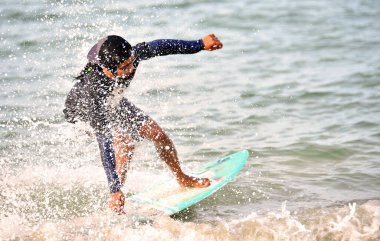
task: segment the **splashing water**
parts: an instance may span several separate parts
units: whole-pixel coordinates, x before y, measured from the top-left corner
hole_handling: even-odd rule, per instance
[[[380,9],[377,1],[250,1],[197,1],[177,0],[160,2],[144,1],[135,2],[90,0],[86,1],[19,1],[3,0],[0,6],[0,240],[276,240],[380,240],[380,170],[379,166],[380,74],[380,38]],[[125,95],[159,122],[175,142],[184,169],[190,170],[206,162],[242,149],[248,149],[252,158],[235,180],[206,200],[172,217],[154,217],[150,223],[136,223],[128,216],[115,216],[107,210],[107,185],[94,135],[87,125],[72,126],[64,121],[62,113],[65,97],[73,84],[72,80],[86,64],[86,54],[94,42],[105,35],[116,34],[126,37],[132,44],[162,38],[197,39],[212,31],[224,42],[224,49],[215,53],[203,52],[195,55],[161,57],[144,62]],[[125,192],[137,192],[147,187],[151,181],[170,176],[170,172],[158,158],[151,143],[143,142],[138,144],[136,153],[127,177]]]

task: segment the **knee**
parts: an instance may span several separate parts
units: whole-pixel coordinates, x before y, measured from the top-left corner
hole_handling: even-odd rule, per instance
[[[163,130],[155,121],[151,120],[148,122],[141,128],[140,133],[142,136],[156,143],[160,143],[168,140],[169,139],[165,132]]]
[[[171,140],[168,136],[164,131],[155,121],[152,120],[145,125],[144,125],[140,131],[140,133],[143,137],[148,139],[152,141],[155,145],[156,147],[160,149],[171,150],[173,149],[173,144]]]

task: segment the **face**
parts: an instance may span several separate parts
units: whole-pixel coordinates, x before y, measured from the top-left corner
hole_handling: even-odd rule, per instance
[[[132,73],[134,69],[134,65],[133,64],[135,60],[135,59],[134,55],[131,55],[127,60],[122,63],[118,65],[118,68],[116,73],[116,77],[128,78],[127,77]]]
[[[127,78],[130,76],[134,69],[134,65],[133,64],[136,59],[135,59],[134,55],[131,55],[127,60],[122,63],[118,65],[118,68],[116,72],[116,75],[112,74],[112,72],[108,69],[104,67],[103,66],[103,71],[107,77],[111,78],[109,79],[118,78]]]

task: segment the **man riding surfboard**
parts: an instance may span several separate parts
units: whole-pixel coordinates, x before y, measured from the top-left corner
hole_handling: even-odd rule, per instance
[[[122,214],[125,196],[120,189],[124,183],[128,164],[132,157],[136,142],[146,139],[153,142],[161,159],[167,164],[181,186],[202,188],[210,186],[210,180],[206,178],[198,178],[186,175],[181,169],[175,146],[163,129],[150,117],[126,98],[122,96],[123,91],[129,86],[141,61],[155,57],[174,54],[193,54],[203,50],[211,51],[220,49],[224,46],[214,34],[205,35],[202,39],[190,41],[167,39],[161,39],[142,43],[132,46],[122,37],[114,35],[107,36],[99,40],[90,50],[87,56],[88,62],[84,68],[76,78],[77,80],[67,97],[64,110],[65,118],[68,122],[73,123],[80,121],[88,122],[94,130],[100,149],[102,162],[105,170],[111,195],[109,206],[115,212]]]

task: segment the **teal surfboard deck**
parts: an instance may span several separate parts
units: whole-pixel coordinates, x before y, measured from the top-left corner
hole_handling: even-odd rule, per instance
[[[134,205],[144,213],[148,213],[154,210],[158,211],[164,215],[171,215],[183,210],[192,205],[209,196],[232,180],[240,171],[248,159],[248,151],[244,150],[208,163],[189,174],[198,177],[206,177],[211,179],[211,185],[206,188],[184,188],[178,185],[178,184],[174,178],[157,183],[139,193],[133,195],[126,199],[126,201]]]

